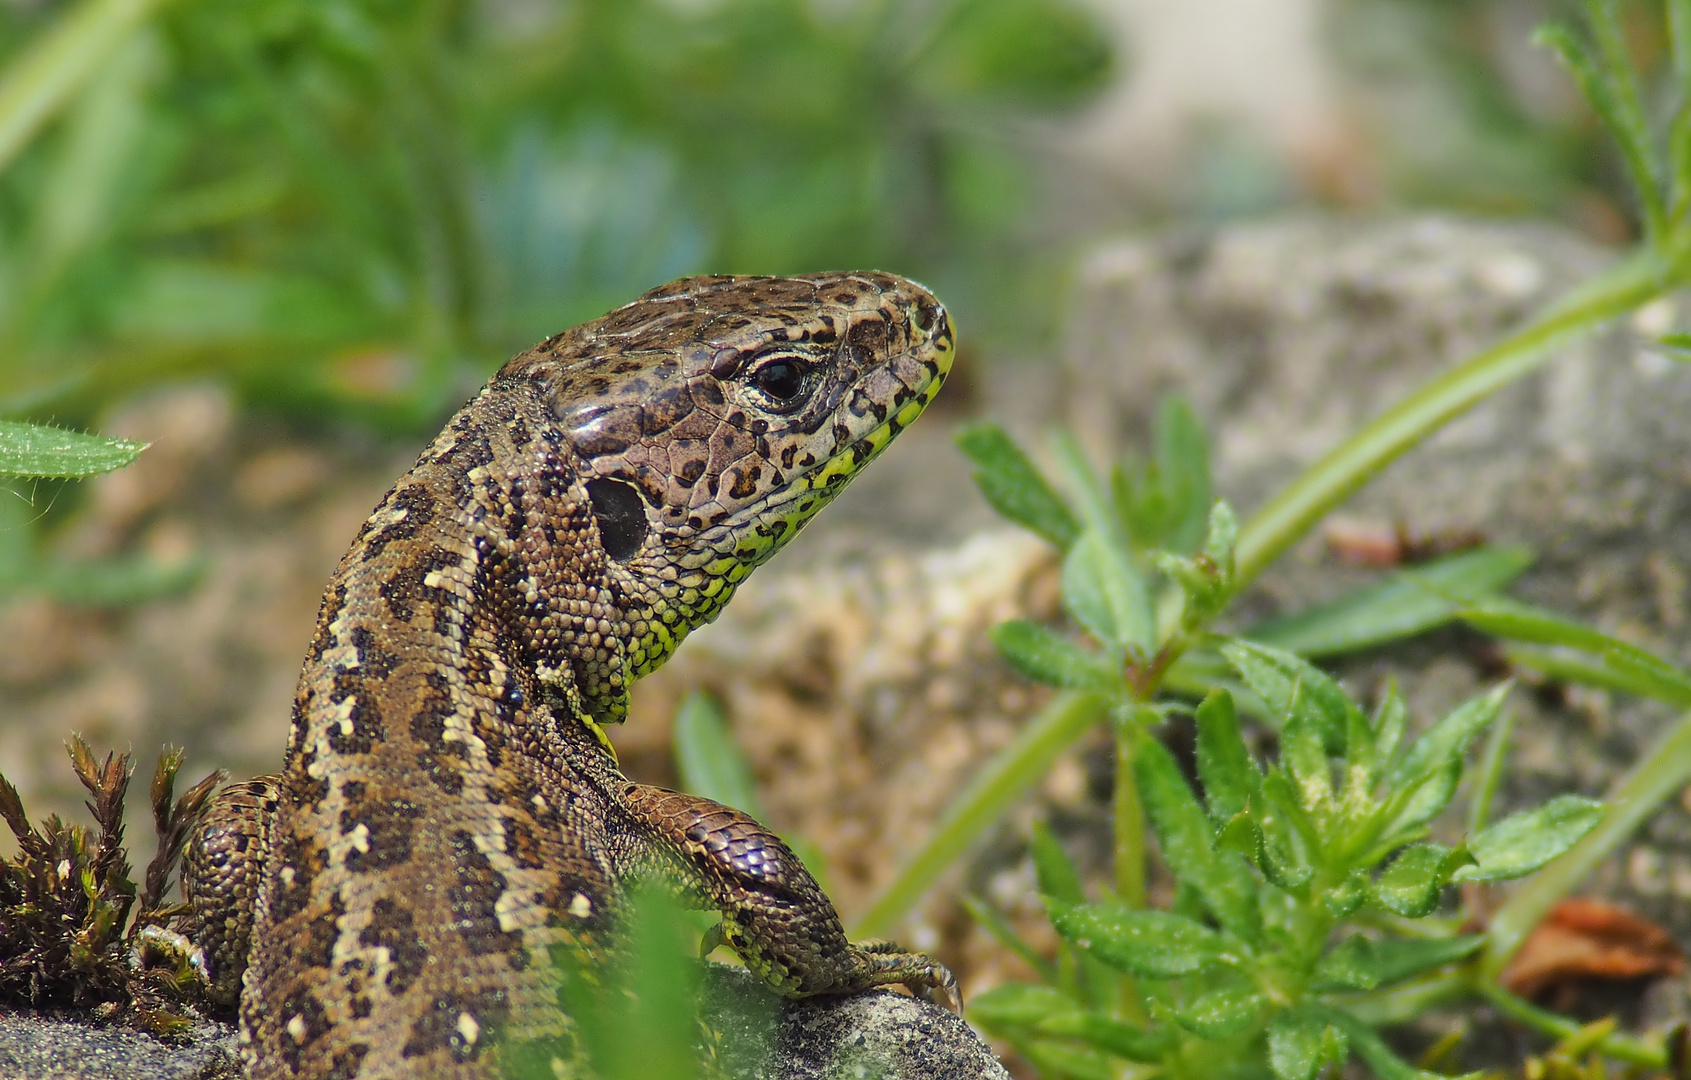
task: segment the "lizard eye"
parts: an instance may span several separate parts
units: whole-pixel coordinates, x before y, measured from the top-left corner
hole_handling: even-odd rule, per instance
[[[755,385],[777,409],[794,406],[800,401],[809,382],[809,367],[799,360],[789,357],[782,357],[765,364],[756,370],[752,377]]]
[[[637,489],[627,482],[606,478],[596,478],[586,485],[606,553],[615,562],[625,562],[638,553],[649,529],[643,501]]]

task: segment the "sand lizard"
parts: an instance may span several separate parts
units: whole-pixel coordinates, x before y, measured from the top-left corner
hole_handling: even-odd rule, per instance
[[[614,919],[619,886],[633,871],[661,867],[723,920],[715,935],[787,995],[844,992],[891,983],[955,993],[949,972],[924,955],[848,943],[832,905],[794,855],[770,832],[733,808],[626,780],[602,728],[625,719],[630,684],[656,667],[928,404],[948,374],[955,345],[947,313],[926,289],[883,272],[792,278],[698,277],[672,283],[596,320],[552,337],[507,363],[385,496],[332,576],[300,679],[283,772],[223,792],[190,847],[184,883],[219,993],[238,1000],[247,1067],[253,1077],[481,1077],[496,1073],[497,1040],[552,1036],[564,1030],[549,951],[598,952]]]

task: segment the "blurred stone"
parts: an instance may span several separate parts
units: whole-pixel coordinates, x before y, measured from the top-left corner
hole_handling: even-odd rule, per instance
[[[234,479],[234,495],[243,505],[255,511],[269,511],[297,502],[314,494],[329,478],[333,466],[324,456],[303,447],[289,445],[263,451],[241,464]]]
[[[80,556],[110,555],[144,517],[170,500],[180,497],[199,468],[228,451],[234,413],[228,389],[212,384],[196,384],[162,390],[116,410],[103,421],[100,433],[151,443],[132,466],[91,479],[89,506],[67,548],[69,554]]]

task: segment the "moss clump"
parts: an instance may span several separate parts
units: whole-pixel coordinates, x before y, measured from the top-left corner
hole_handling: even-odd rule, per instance
[[[172,799],[182,753],[168,749],[159,758],[150,793],[158,846],[138,891],[124,845],[124,798],[132,772],[129,755],[108,754],[99,762],[83,739],[73,736],[67,747],[75,774],[92,798],[86,804],[95,821],[93,829],[49,816],[38,829],[30,824],[17,789],[0,775],[0,813],[20,844],[17,857],[0,861],[0,1008],[81,1012],[162,1035],[180,1031],[191,1022],[185,1007],[197,997],[199,980],[187,948],[172,948],[166,924],[181,912],[179,906],[162,903],[189,831],[224,774],[210,774],[182,796]]]

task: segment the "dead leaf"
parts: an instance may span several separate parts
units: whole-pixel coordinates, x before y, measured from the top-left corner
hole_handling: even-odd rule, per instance
[[[1686,969],[1684,956],[1673,938],[1658,925],[1611,903],[1587,899],[1570,899],[1559,902],[1532,931],[1500,979],[1509,992],[1532,999],[1550,990],[1581,980],[1625,980],[1682,974]]]

